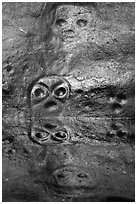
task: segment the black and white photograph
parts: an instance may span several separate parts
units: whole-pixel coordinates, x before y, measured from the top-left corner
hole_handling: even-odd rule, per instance
[[[2,1],[2,8],[2,122],[2,202],[129,202],[135,202],[135,2],[81,2],[46,2],[42,1],[14,2]]]

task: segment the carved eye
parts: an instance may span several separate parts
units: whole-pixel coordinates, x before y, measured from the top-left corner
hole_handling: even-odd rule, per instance
[[[47,88],[43,86],[39,85],[36,85],[32,90],[31,94],[32,100],[39,100],[47,96],[48,92]]]
[[[67,133],[63,131],[58,131],[60,132],[56,132],[53,136],[52,134],[52,140],[57,141],[67,140],[68,138],[68,137]]]
[[[41,143],[47,141],[48,140],[50,136],[48,132],[44,131],[46,132],[36,132],[33,138],[35,140]]]
[[[127,134],[127,132],[120,130],[117,132],[117,136],[120,138],[122,138],[126,136]]]
[[[80,20],[77,20],[76,24],[80,27],[85,27],[87,24],[88,23],[87,20],[83,19],[78,19]]]
[[[67,134],[65,132],[59,131],[61,132],[57,132],[55,135],[56,138],[65,139],[67,139]]]
[[[67,95],[68,91],[67,88],[63,87],[61,87],[57,88],[54,92],[54,96],[58,98],[63,98]]]
[[[34,95],[37,97],[43,97],[44,95],[44,91],[40,88],[39,88],[35,90]]]
[[[61,18],[60,18],[56,20],[56,24],[59,26],[62,26],[67,23],[67,21]]]

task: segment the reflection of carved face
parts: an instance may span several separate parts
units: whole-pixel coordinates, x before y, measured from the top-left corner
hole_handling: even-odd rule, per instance
[[[47,190],[47,184],[48,182],[53,195],[79,197],[79,195],[88,198],[93,195],[96,196],[96,191],[102,191],[102,186],[106,194],[110,194],[105,184],[108,183],[109,188],[121,179],[121,173],[125,180],[127,170],[124,165],[124,162],[120,155],[121,153],[117,150],[120,148],[119,143],[128,144],[134,144],[134,115],[134,108],[133,98],[134,94],[133,87],[129,88],[125,87],[118,87],[110,85],[89,88],[86,92],[81,87],[81,83],[76,80],[70,78],[54,76],[50,76],[41,78],[34,84],[30,93],[31,128],[31,139],[42,146],[47,147],[47,158],[45,155],[45,148],[41,153],[45,157],[40,158],[44,166],[44,169],[40,168],[39,179],[43,181],[43,188]],[[113,194],[117,193],[117,188],[113,188]],[[87,81],[88,86],[91,84]],[[125,182],[121,184],[125,186]],[[114,178],[118,179],[116,182]]]
[[[87,40],[89,33],[95,26],[96,15],[94,10],[90,10],[86,7],[76,6],[70,5],[66,5],[68,6],[61,6],[57,9],[55,22],[54,23],[53,32],[58,35],[65,40],[74,41],[76,40],[80,42],[80,43]]]

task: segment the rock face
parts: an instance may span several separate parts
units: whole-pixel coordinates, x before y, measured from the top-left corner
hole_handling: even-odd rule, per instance
[[[3,3],[3,119],[3,202],[49,202],[72,201],[76,202],[87,201],[97,202],[116,201],[134,201],[134,190],[135,174],[134,170],[135,122],[135,99],[134,46],[134,3],[68,3]]]

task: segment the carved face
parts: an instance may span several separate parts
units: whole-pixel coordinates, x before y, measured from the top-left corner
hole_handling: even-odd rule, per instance
[[[133,110],[128,111],[128,106],[134,106],[132,91],[127,88],[120,88],[110,85],[103,88],[90,88],[86,91],[80,89],[80,84],[72,79],[54,76],[50,77],[45,77],[41,78],[34,84],[30,93],[31,126],[31,132],[30,136],[33,141],[48,149],[47,156],[42,159],[41,164],[44,168],[40,168],[39,179],[43,181],[43,186],[45,189],[48,184],[52,193],[56,195],[72,196],[74,198],[80,195],[89,198],[96,195],[96,191],[101,193],[102,186],[107,196],[109,192],[106,186],[116,185],[117,181],[113,179],[117,174],[117,179],[120,179],[120,175],[125,175],[126,169],[123,165],[123,161],[120,157],[120,153],[117,148],[120,148],[120,143],[129,144],[134,144],[134,131],[132,118],[134,114]],[[117,193],[117,188],[113,188],[113,192]]]
[[[63,41],[67,41],[71,42],[74,41],[78,43],[81,43],[87,41],[89,34],[95,28],[97,20],[96,13],[94,9],[93,10],[89,10],[87,7],[68,5],[65,6],[65,5],[57,8],[55,19],[53,27],[53,31],[55,34],[61,36],[59,37],[63,39]]]

